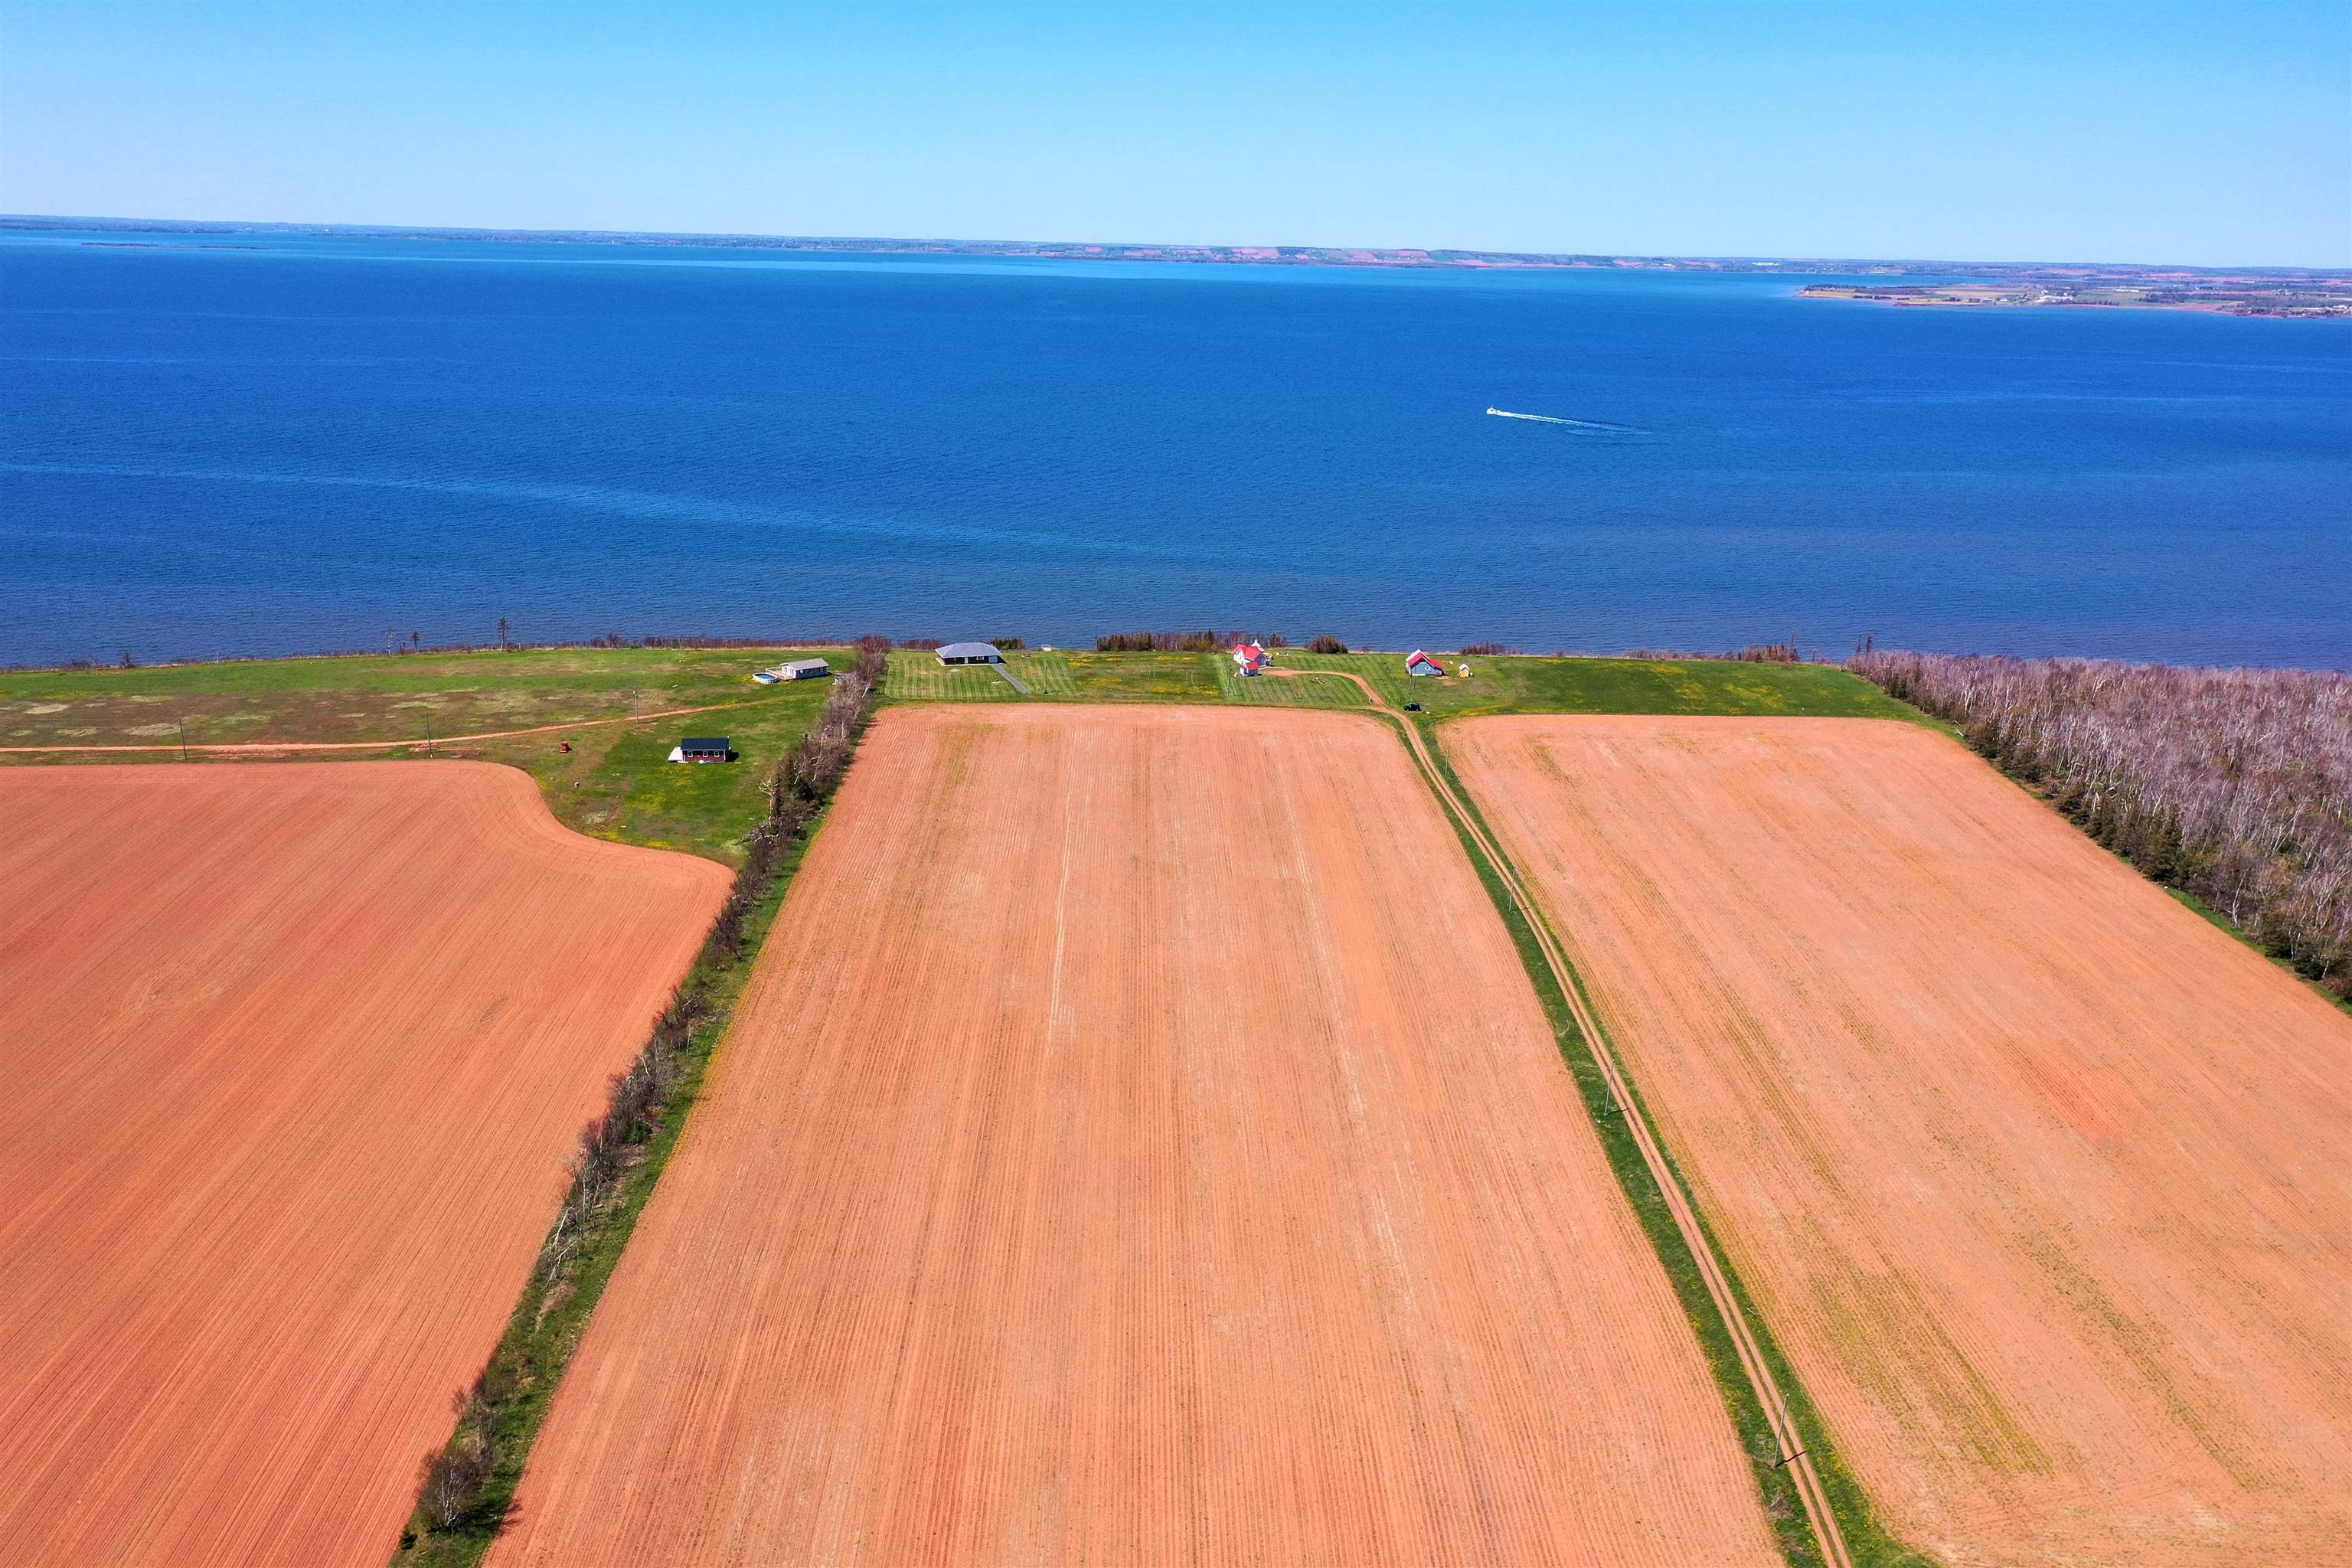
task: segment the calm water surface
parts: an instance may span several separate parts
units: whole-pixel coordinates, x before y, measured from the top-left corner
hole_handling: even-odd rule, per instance
[[[1652,273],[1496,274],[796,258],[747,251],[227,237],[142,247],[0,233],[0,663],[259,653],[492,638],[499,616],[529,640],[614,633],[998,635],[1066,643],[1108,629],[1218,625],[1397,646],[1495,638],[1533,648],[1720,647],[1787,636],[1835,653],[1866,632],[1895,645],[2238,662],[2352,665],[2352,327],[2143,312],[1908,310],[1791,299],[1790,280]],[[1591,426],[1488,418],[1489,405]]]

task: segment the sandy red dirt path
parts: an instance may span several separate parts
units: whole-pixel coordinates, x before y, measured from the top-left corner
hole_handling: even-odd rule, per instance
[[[1308,711],[1057,707],[891,710],[876,725],[795,885],[692,1121],[560,1391],[494,1564],[749,1563],[1761,1564],[1774,1562],[1754,1483],[1672,1290],[1612,1179],[1499,920],[1392,733],[1362,718]]]
[[[1958,1563],[2127,1564],[2352,1563],[2352,1020],[2169,899],[1944,736],[1896,723],[1835,720],[1491,718],[1448,727],[1446,749],[1564,938],[1664,1133],[1843,1454],[1898,1532]]]
[[[562,1189],[564,1154],[698,944],[730,879],[709,861],[587,840],[559,826],[522,773],[480,763],[0,769],[0,1030],[9,1077],[0,1117],[0,1563],[379,1566],[413,1506],[419,1459],[448,1434],[450,1394],[479,1369],[512,1305]]]

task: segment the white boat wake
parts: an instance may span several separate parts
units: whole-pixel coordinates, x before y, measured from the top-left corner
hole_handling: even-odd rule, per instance
[[[1490,405],[1485,412],[1490,416],[1615,434],[1640,434],[1631,427],[1608,423],[1503,410]]]

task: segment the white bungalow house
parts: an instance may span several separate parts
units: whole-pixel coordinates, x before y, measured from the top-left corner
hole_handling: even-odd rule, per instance
[[[947,644],[938,648],[936,656],[940,664],[946,666],[989,664],[1000,665],[1004,662],[1002,653],[993,645],[983,642],[964,641]]]

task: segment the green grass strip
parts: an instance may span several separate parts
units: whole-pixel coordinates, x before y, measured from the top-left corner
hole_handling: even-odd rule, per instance
[[[1906,1545],[1887,1531],[1828,1435],[1827,1427],[1765,1323],[1663,1135],[1583,980],[1570,964],[1566,977],[1605,1037],[1596,1043],[1585,1037],[1523,910],[1472,833],[1437,790],[1433,789],[1513,941],[1616,1177],[1682,1302],[1754,1473],[1776,1540],[1791,1568],[1822,1568],[1823,1560],[1793,1481],[1778,1463],[1781,1455],[1769,1419],[1743,1367],[1700,1268],[1633,1132],[1621,1115],[1594,1051],[1605,1048],[1687,1203],[1773,1377],[1857,1568],[1936,1568],[1936,1560]],[[1434,720],[1419,725],[1432,760],[1480,832],[1499,847],[1500,842],[1439,744]]]
[[[711,1060],[805,847],[791,849],[782,869],[745,921],[741,951],[728,963],[697,962],[681,987],[681,995],[709,1009],[682,1056],[683,1071],[662,1109],[658,1129],[582,1232],[578,1246],[561,1269],[552,1273],[536,1264],[484,1373],[497,1464],[449,1528],[433,1528],[421,1503],[392,1560],[404,1568],[469,1568],[481,1561],[506,1519],[531,1447],[571,1355],[577,1348],[606,1284],[673,1153]]]
[[[770,828],[784,833],[763,888],[748,886],[740,873],[734,898],[750,897],[731,934],[724,913],[679,988],[678,1000],[695,1019],[677,1051],[677,1073],[645,1117],[644,1136],[608,1189],[572,1229],[559,1255],[552,1232],[474,1390],[456,1396],[457,1430],[445,1447],[420,1466],[420,1499],[391,1561],[398,1568],[471,1568],[482,1560],[508,1518],[533,1444],[568,1363],[677,1144],[704,1079],[800,864],[829,814],[830,799],[813,807],[786,800],[789,816],[770,816]],[[469,1452],[489,1458],[469,1473],[461,1501],[445,1521],[434,1498],[433,1466]],[[874,710],[871,699],[848,732],[853,751]]]

